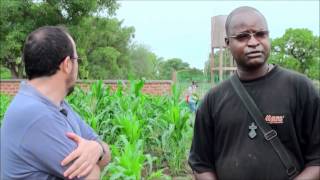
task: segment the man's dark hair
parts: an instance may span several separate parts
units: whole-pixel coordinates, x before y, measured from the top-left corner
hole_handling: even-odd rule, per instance
[[[225,25],[226,35],[229,36],[229,29],[230,23],[234,15],[241,12],[246,11],[254,11],[261,15],[265,20],[265,18],[261,13],[261,12],[254,8],[247,6],[241,6],[243,7],[239,7],[233,10],[227,17]],[[266,20],[265,21],[266,23]]]
[[[24,45],[23,55],[23,59],[25,66],[25,70],[27,77],[29,80],[40,77],[46,76],[50,76],[56,73],[63,59],[68,56],[72,56],[74,54],[73,50],[73,46],[70,38],[66,29],[62,27],[50,26],[46,26],[39,28],[29,34]]]

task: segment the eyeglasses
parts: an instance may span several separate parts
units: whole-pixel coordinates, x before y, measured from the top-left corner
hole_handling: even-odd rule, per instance
[[[246,42],[250,40],[252,36],[257,40],[262,40],[268,37],[269,35],[269,31],[267,30],[262,30],[264,31],[250,32],[246,32],[240,33],[236,35],[230,36],[227,37],[229,38],[233,38],[241,42]]]
[[[70,57],[71,60],[75,60],[79,62],[81,61],[81,58],[79,57]]]

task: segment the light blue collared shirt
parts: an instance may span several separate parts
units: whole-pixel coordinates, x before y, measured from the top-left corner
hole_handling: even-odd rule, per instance
[[[60,162],[77,147],[77,144],[66,136],[66,132],[72,132],[88,140],[97,140],[98,136],[80,117],[65,101],[62,101],[61,106],[58,107],[46,97],[41,94],[33,87],[26,82],[22,82],[19,91],[14,98],[8,108],[4,117],[1,129],[1,165],[0,170],[1,173],[0,180],[23,179],[41,180],[44,179],[63,179],[63,173],[69,166],[61,167]],[[61,109],[65,109],[67,116],[60,112]]]

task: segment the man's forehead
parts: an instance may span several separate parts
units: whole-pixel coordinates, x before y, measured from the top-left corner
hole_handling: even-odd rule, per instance
[[[262,14],[256,11],[252,10],[240,10],[242,11],[234,12],[234,13],[230,21],[229,27],[230,31],[230,32],[248,28],[250,28],[267,29],[267,24],[265,19]]]
[[[67,33],[67,35],[72,44],[74,51],[75,54],[76,52],[76,45],[74,39],[71,37],[72,36]]]
[[[75,42],[73,38],[71,36],[71,34],[70,36],[67,32],[66,34],[73,45],[75,46]]]

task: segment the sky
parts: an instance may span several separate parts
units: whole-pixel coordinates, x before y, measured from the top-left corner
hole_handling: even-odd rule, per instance
[[[123,26],[133,26],[135,29],[135,37],[132,42],[145,45],[159,57],[166,59],[173,58],[179,58],[188,63],[191,67],[195,67],[199,69],[203,69],[205,63],[208,59],[211,45],[211,17],[219,15],[228,15],[234,9],[240,6],[250,6],[256,8],[266,17],[268,24],[271,38],[273,39],[282,36],[287,28],[306,28],[312,31],[314,35],[319,36],[319,31],[320,25],[319,21],[320,17],[319,12],[319,1],[314,1],[310,0],[304,1],[277,1],[273,0],[265,1],[189,1],[178,0],[174,1],[165,0],[161,1],[145,0],[136,1],[130,0],[118,1],[120,7],[117,11],[116,19],[123,20]]]

